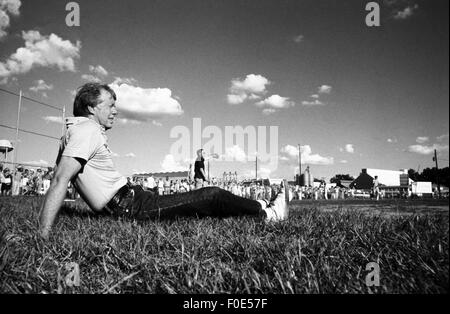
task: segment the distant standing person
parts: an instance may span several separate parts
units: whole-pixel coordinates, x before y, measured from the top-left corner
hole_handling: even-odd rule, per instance
[[[4,195],[10,195],[11,192],[12,182],[13,179],[11,174],[9,168],[5,168],[3,172],[4,176],[4,181],[1,187],[1,194]]]
[[[204,182],[207,181],[205,172],[205,168],[204,161],[211,158],[218,158],[218,154],[212,154],[212,155],[205,158],[204,150],[203,149],[199,149],[198,151],[197,149],[197,157],[194,166],[194,172],[195,188],[198,189],[202,188],[204,186]]]
[[[378,176],[375,176],[373,182],[373,187],[374,197],[375,195],[377,202],[379,199],[380,193],[379,189],[379,185]]]

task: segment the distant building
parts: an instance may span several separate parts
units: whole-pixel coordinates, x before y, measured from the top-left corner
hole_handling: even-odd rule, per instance
[[[177,180],[188,179],[189,173],[189,171],[177,171],[173,172],[164,172],[144,173],[137,173],[132,176],[134,182],[140,179],[145,179],[148,177],[153,176],[155,180],[156,179],[171,180]]]
[[[366,168],[362,169],[361,173],[352,183],[351,181],[350,187],[362,190],[369,190],[373,188],[373,181],[375,176],[378,176],[378,181],[380,185],[380,190],[384,190],[385,196],[390,197],[399,196],[408,194],[408,188],[414,181],[409,178],[408,175],[407,169],[397,170],[390,170],[378,169]]]

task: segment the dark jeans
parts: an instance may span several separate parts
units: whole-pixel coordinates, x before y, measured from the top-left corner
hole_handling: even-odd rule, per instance
[[[184,193],[160,196],[156,193],[142,190],[142,188],[134,186],[135,195],[132,205],[131,216],[136,219],[140,220],[151,219],[163,219],[172,218],[180,216],[192,216],[203,217],[208,216],[221,217],[250,215],[264,218],[265,214],[259,202],[237,196],[226,190],[216,187],[207,187]]]

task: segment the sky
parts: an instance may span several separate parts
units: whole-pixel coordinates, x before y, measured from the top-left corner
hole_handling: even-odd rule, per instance
[[[219,158],[210,161],[211,176],[222,176],[222,172],[237,171],[240,178],[255,176],[255,155],[259,155],[258,176],[292,179],[298,170],[298,144],[301,152],[302,172],[308,165],[314,178],[329,179],[336,174],[349,174],[355,177],[365,168],[422,170],[434,166],[432,156],[436,148],[440,168],[449,165],[449,1],[393,0],[374,1],[379,6],[379,26],[367,26],[366,17],[374,11],[365,9],[368,1],[353,0],[277,1],[255,0],[165,1],[76,1],[79,12],[79,27],[73,7],[65,7],[71,1],[41,0],[0,0],[0,89],[23,95],[61,110],[22,99],[20,114],[20,128],[58,138],[62,133],[62,107],[66,116],[72,116],[74,94],[77,88],[88,81],[108,83],[117,94],[118,118],[113,128],[107,132],[116,168],[125,175],[141,172],[186,170],[197,149],[215,142],[209,153],[219,153]],[[15,130],[0,126],[0,139],[10,140],[15,147],[16,161],[54,166],[59,143],[56,139],[20,132],[17,144]],[[0,90],[0,124],[15,127],[18,113],[18,97]],[[227,139],[227,126],[256,131],[257,137],[238,142]],[[255,143],[266,135],[266,146]],[[270,126],[277,129],[276,136],[269,135]],[[187,143],[176,153],[180,143]],[[215,129],[214,136],[206,133]]]

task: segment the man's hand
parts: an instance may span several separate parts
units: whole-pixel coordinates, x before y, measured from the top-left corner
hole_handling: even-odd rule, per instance
[[[47,192],[40,214],[39,221],[39,232],[42,238],[47,240],[58,213],[62,205],[66,194],[69,181],[80,171],[82,166],[79,160],[71,157],[62,156],[54,177]]]

